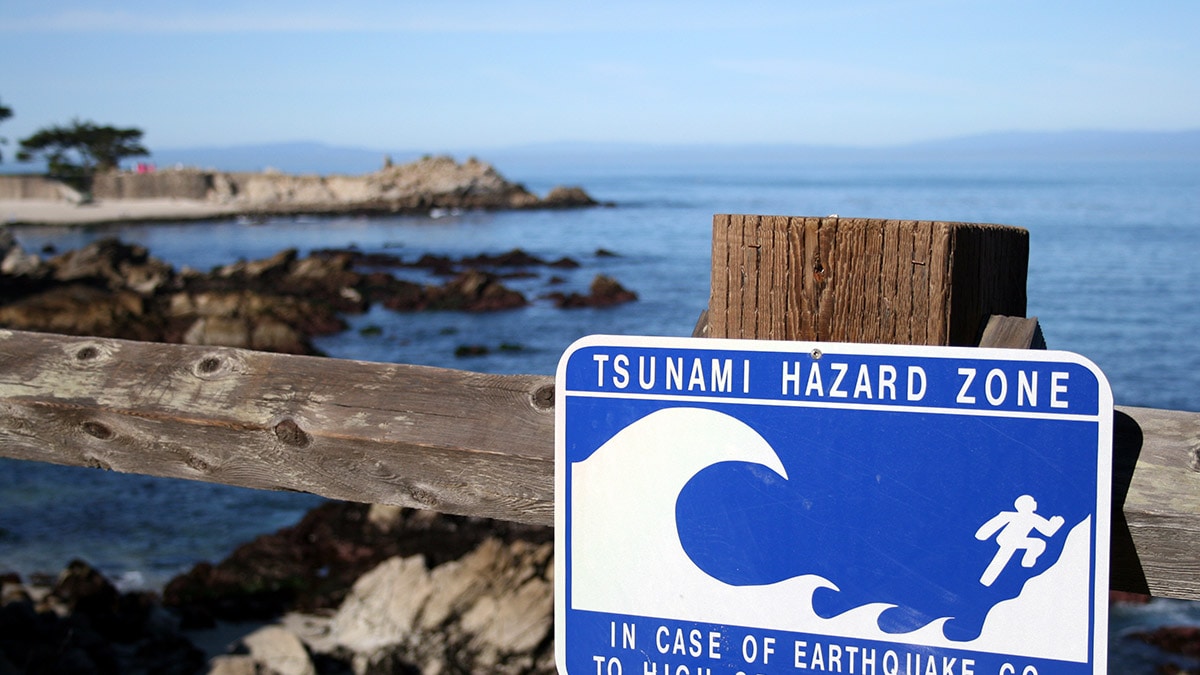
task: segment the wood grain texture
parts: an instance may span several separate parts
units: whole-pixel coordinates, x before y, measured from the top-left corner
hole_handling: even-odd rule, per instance
[[[0,330],[0,456],[268,489],[310,492],[336,499],[426,508],[451,513],[544,524],[553,521],[553,378],[536,376],[498,376],[435,368],[280,355],[232,349],[156,344]]]
[[[955,319],[948,327],[950,344],[970,345],[978,341],[983,325],[980,321],[993,314],[1023,317],[1026,309],[1026,282],[1028,271],[1028,231],[1019,228],[971,223],[943,224],[950,229],[952,240],[949,250],[952,257],[951,286],[949,316]]]
[[[978,346],[988,348],[1039,349],[1046,349],[1046,344],[1037,318],[1012,317],[997,315],[991,315],[988,320],[981,337]]]
[[[713,221],[713,261],[707,335],[714,337],[944,345],[975,345],[988,314],[1024,315],[1026,302],[1025,285],[1028,254],[1028,232],[1008,226],[922,221],[766,216],[717,214]]]
[[[1167,597],[1200,600],[1200,430],[1200,413],[1117,406],[1114,422],[1113,526],[1111,588]]]

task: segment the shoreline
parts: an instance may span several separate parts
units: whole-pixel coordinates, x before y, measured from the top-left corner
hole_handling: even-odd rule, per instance
[[[215,203],[210,201],[173,198],[154,198],[150,199],[120,199],[98,200],[84,204],[77,204],[66,201],[27,199],[0,199],[0,227],[86,227],[125,223],[159,223],[215,221],[248,218],[256,220],[277,217],[331,217],[335,216],[370,217],[405,215],[428,215],[438,210],[471,211],[499,211],[579,208],[581,204],[540,203],[517,207],[483,206],[465,207],[426,207],[414,208],[391,204],[334,204],[318,205],[282,204],[271,207]],[[615,204],[594,202],[589,205],[611,207]]]
[[[146,199],[97,200],[86,204],[76,204],[68,201],[31,199],[10,199],[0,200],[0,224],[10,227],[33,226],[89,226],[123,222],[155,222],[216,220],[246,215],[245,210],[230,204],[218,204],[206,201],[168,198]]]

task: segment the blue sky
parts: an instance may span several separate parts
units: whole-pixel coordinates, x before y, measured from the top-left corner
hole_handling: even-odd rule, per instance
[[[306,140],[370,148],[438,151],[564,141],[695,143],[789,143],[866,146],[895,144],[986,132],[1084,129],[1165,131],[1200,128],[1200,3],[1191,1],[1091,2],[1064,1],[784,2],[610,2],[582,4],[552,1],[410,3],[404,2],[107,2],[6,0],[0,4],[0,100],[16,112],[0,129],[12,144],[40,127],[79,118],[144,129],[150,149]]]

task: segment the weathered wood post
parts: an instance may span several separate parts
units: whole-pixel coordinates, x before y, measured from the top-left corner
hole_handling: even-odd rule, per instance
[[[713,225],[712,277],[706,336],[713,337],[809,340],[922,345],[977,345],[989,315],[1025,316],[1029,242],[1026,229],[1000,225],[926,221],[733,215],[715,215]]]

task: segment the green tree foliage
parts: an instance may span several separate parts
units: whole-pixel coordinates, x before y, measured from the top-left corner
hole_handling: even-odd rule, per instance
[[[97,172],[115,169],[121,160],[128,157],[149,155],[148,150],[141,144],[142,130],[134,128],[118,128],[106,125],[101,126],[89,121],[82,122],[77,119],[68,126],[53,126],[41,129],[31,136],[20,141],[20,150],[17,156],[20,161],[30,161],[39,155],[46,159],[50,174],[58,177],[85,181]]]
[[[13,114],[11,109],[0,102],[0,122],[12,117]],[[8,140],[4,137],[0,136],[0,145],[6,144]],[[3,157],[2,153],[0,153],[0,161],[2,161]]]

